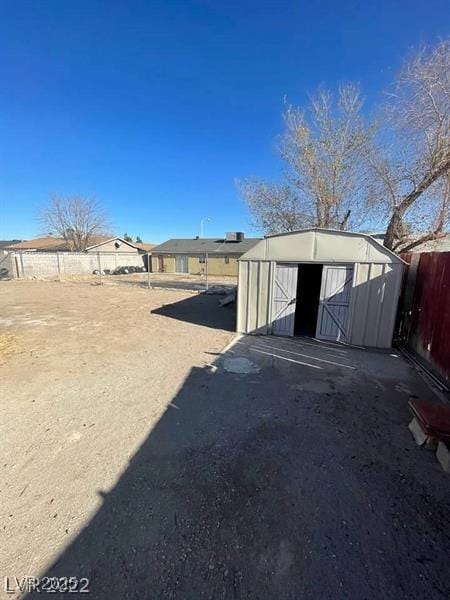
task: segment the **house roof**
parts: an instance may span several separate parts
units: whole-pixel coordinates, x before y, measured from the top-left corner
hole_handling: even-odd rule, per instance
[[[450,252],[450,233],[446,233],[446,234],[439,238],[429,242],[425,242],[412,249],[411,252]]]
[[[30,240],[12,244],[7,247],[8,250],[62,250],[67,249],[68,243],[64,239],[51,236],[47,236],[45,237],[37,238]]]
[[[19,243],[22,240],[16,239],[12,240],[0,240],[0,249],[8,248],[11,245]]]
[[[155,244],[149,243],[135,243],[134,245],[140,250],[144,252],[150,252],[155,246]]]
[[[152,254],[162,253],[163,254],[201,254],[205,253],[214,254],[241,254],[246,252],[260,241],[260,238],[245,238],[240,241],[230,241],[225,239],[207,238],[196,238],[192,239],[171,239],[159,245],[155,246],[152,250]]]

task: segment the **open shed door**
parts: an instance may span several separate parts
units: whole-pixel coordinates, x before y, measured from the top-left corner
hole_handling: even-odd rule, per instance
[[[322,275],[319,309],[317,324],[316,337],[320,339],[343,342],[347,341],[349,322],[350,299],[351,295],[353,276],[353,265],[324,265]]]
[[[298,269],[297,265],[290,265],[276,264],[272,311],[272,333],[279,335],[294,336],[295,315],[297,286],[297,279]]]

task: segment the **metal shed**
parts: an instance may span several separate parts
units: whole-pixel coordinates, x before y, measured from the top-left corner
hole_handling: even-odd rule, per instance
[[[319,339],[373,347],[385,348],[391,346],[404,263],[401,258],[383,246],[368,234],[327,230],[315,228],[289,233],[267,236],[239,258],[237,330],[243,333],[285,335],[309,335]]]

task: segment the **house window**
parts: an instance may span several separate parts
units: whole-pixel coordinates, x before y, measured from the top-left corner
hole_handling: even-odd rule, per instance
[[[227,256],[225,256],[225,264],[228,265],[229,263],[229,257]]]
[[[199,263],[201,264],[205,264],[206,262],[206,258],[204,256],[200,256],[199,259]]]

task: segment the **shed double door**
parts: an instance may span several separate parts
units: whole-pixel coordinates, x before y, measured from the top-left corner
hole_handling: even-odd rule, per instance
[[[353,265],[323,265],[321,286],[316,331],[316,338],[325,340],[346,342],[348,337],[350,304],[353,277]],[[294,335],[297,288],[298,265],[276,264],[272,303],[272,333],[276,335],[292,336]]]
[[[297,284],[298,266],[294,265],[276,264],[272,305],[272,332],[276,335],[294,336]]]
[[[316,335],[318,339],[344,342],[348,340],[350,303],[351,293],[353,282],[353,265],[324,265],[323,267]]]

